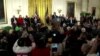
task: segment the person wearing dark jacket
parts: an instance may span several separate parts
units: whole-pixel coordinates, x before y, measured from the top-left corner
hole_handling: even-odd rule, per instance
[[[0,56],[8,56],[8,44],[7,37],[1,33],[0,34],[1,34],[0,38],[1,36],[0,41]]]
[[[11,19],[11,24],[13,28],[14,30],[17,25],[17,19],[14,15]]]
[[[28,34],[26,30],[24,30],[21,36],[21,38],[17,39],[14,45],[13,46],[13,52],[17,54],[17,56],[29,56],[29,53],[36,47],[35,42],[32,42],[29,35]]]
[[[38,15],[34,15],[31,19],[31,23],[33,28],[36,28],[37,24],[40,23],[40,19]]]
[[[31,22],[30,23],[30,18],[26,15],[25,19],[24,19],[26,23],[26,26],[30,26]]]
[[[8,47],[9,55],[12,56],[16,56],[16,55],[13,51],[13,49],[12,49],[15,42],[18,38],[18,36],[14,30],[13,32],[12,28],[10,31],[9,29],[8,40]]]
[[[53,25],[51,30],[50,31],[48,35],[49,35],[49,38],[48,39],[50,39],[51,37],[52,41],[51,40],[52,44],[51,44],[52,53],[53,55],[63,55],[61,53],[62,52],[62,42],[64,38],[63,31],[61,31],[61,28],[59,28],[57,27],[57,25],[56,26]],[[58,29],[60,29],[59,31]],[[56,27],[57,27],[57,28]],[[58,29],[57,29],[58,28]],[[58,54],[57,54],[58,53]]]
[[[54,12],[54,14],[52,16],[52,23],[53,23],[57,22],[58,16],[57,17],[56,12]]]
[[[75,18],[71,17],[70,16],[69,22],[69,26],[71,26],[71,27],[75,25],[77,22]]]

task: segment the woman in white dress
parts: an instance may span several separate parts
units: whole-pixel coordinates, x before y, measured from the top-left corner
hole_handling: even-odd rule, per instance
[[[28,56],[28,55],[36,46],[35,42],[34,41],[30,41],[32,40],[28,37],[30,37],[26,30],[24,31],[23,32],[21,38],[18,39],[15,43],[13,47],[14,54],[15,52],[17,55],[18,56]]]

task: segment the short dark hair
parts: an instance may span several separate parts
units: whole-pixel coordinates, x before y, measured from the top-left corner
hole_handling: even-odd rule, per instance
[[[32,44],[31,45],[32,42],[28,37],[26,38],[19,38],[18,43],[17,42],[18,46],[22,47],[25,46],[31,46]]]

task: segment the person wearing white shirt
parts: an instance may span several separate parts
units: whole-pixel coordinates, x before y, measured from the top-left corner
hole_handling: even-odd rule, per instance
[[[17,54],[17,56],[28,56],[28,55],[36,46],[35,42],[32,42],[27,32],[25,31],[23,31],[21,38],[18,39],[15,43],[13,47],[13,52]]]

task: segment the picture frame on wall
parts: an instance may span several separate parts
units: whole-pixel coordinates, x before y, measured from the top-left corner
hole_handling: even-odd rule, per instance
[[[7,6],[6,8],[7,4],[6,6],[6,0],[0,0],[0,24],[7,24]]]

